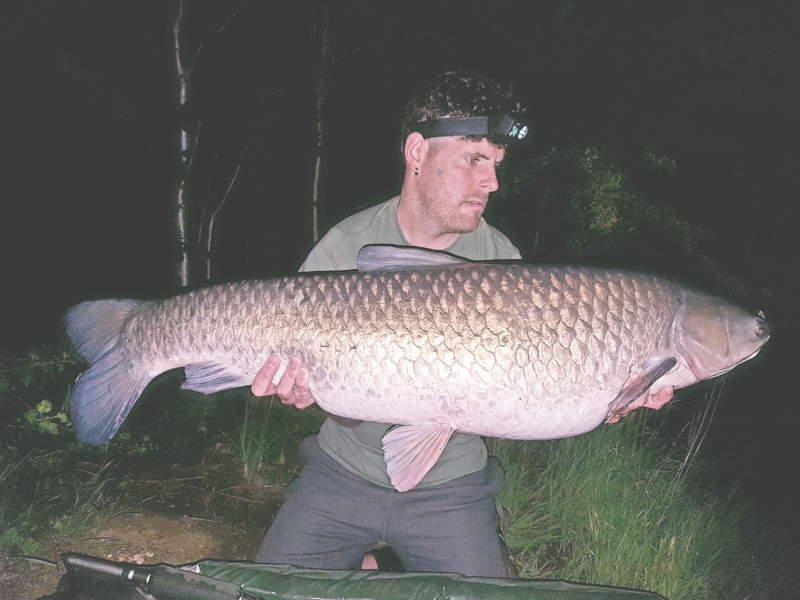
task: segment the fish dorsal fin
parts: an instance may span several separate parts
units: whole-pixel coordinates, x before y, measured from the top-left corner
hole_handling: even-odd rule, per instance
[[[426,425],[407,425],[391,428],[383,437],[384,458],[387,466],[387,471],[393,486],[400,492],[408,491],[416,486],[439,459],[447,443],[455,429],[449,425],[435,423]]]
[[[611,403],[608,418],[615,416],[621,416],[625,408],[626,408],[643,394],[659,379],[672,369],[677,364],[677,360],[673,355],[663,357],[656,357],[645,362],[624,384],[618,395]]]
[[[363,246],[357,256],[358,271],[364,272],[391,271],[429,267],[451,266],[467,264],[472,261],[444,252],[409,246],[401,246],[376,244]]]

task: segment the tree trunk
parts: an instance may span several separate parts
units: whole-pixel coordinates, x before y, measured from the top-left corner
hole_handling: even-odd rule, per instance
[[[173,89],[173,97],[176,102],[177,125],[176,134],[177,170],[172,192],[172,221],[174,240],[173,271],[175,286],[183,289],[191,287],[194,283],[196,244],[197,237],[194,232],[191,210],[192,206],[190,187],[191,179],[191,168],[196,147],[197,135],[196,119],[190,110],[190,102],[192,94],[190,74],[190,52],[187,29],[187,0],[168,0],[168,6],[170,25],[170,61]]]
[[[331,31],[332,21],[326,0],[319,0],[316,4],[316,11],[314,27],[314,60],[317,79],[314,89],[314,145],[313,174],[311,196],[312,236],[315,243],[320,239],[320,226],[323,203],[323,179],[325,131],[323,108],[329,85],[332,56],[332,35]]]

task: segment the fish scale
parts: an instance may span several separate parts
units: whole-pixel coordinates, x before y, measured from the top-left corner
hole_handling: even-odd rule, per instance
[[[722,372],[753,356],[769,337],[765,321],[723,300],[702,294],[671,280],[651,275],[585,267],[479,263],[420,249],[389,250],[368,246],[367,267],[354,272],[302,274],[278,279],[223,284],[156,301],[94,301],[75,306],[65,317],[70,338],[92,365],[78,380],[72,395],[72,416],[79,439],[101,444],[113,435],[150,379],[171,368],[187,367],[186,388],[208,393],[249,384],[270,353],[277,354],[285,365],[291,355],[299,355],[307,369],[315,399],[324,410],[342,417],[408,426],[419,434],[421,448],[439,445],[452,431],[516,439],[549,439],[580,434],[592,429],[633,399],[626,396],[630,374],[641,371],[654,391],[666,385],[683,386]],[[702,331],[687,330],[686,323],[700,322]],[[416,437],[402,434],[403,445]],[[436,435],[437,444],[430,444],[427,434]]]

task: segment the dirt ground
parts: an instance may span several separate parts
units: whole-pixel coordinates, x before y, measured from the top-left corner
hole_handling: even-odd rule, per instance
[[[263,536],[282,499],[284,486],[264,483],[249,483],[242,481],[240,468],[234,455],[224,448],[218,448],[198,466],[174,465],[127,474],[126,494],[117,501],[118,514],[98,523],[90,530],[66,538],[37,540],[42,548],[36,557],[11,559],[0,555],[0,600],[32,600],[55,591],[59,578],[64,571],[59,556],[65,552],[78,552],[110,560],[143,564],[165,563],[179,565],[209,558],[232,560],[252,560]]]

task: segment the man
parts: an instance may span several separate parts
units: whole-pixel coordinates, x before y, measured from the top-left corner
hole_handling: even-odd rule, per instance
[[[283,505],[266,536],[256,558],[258,562],[285,563],[314,568],[359,569],[365,554],[378,543],[389,543],[407,571],[456,572],[472,576],[506,577],[508,573],[496,507],[503,477],[499,462],[487,458],[487,448],[480,437],[457,433],[452,436],[438,461],[412,490],[400,493],[391,486],[383,458],[382,437],[391,425],[367,422],[347,426],[329,417],[318,434],[303,441],[304,469],[289,489]],[[444,72],[412,97],[402,113],[404,174],[400,195],[348,218],[330,230],[313,249],[302,266],[302,272],[356,269],[356,255],[363,245],[378,243],[419,246],[478,260],[520,259],[519,252],[505,236],[482,219],[490,194],[499,188],[495,169],[505,156],[507,143],[526,134],[518,120],[524,111],[512,88],[468,71]],[[281,362],[274,355],[263,366],[252,385],[254,395],[278,394],[284,402],[304,409],[314,402],[308,374],[297,357],[292,358],[278,384],[272,384]],[[655,398],[642,397],[633,405],[659,407],[671,397],[671,390]]]

